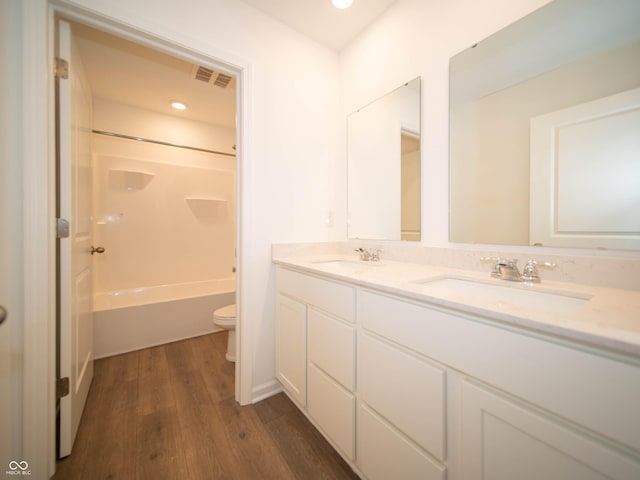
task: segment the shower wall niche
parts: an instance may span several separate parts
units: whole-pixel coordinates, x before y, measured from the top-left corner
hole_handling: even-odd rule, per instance
[[[235,187],[236,165],[234,157],[102,135],[93,134],[94,166],[94,245],[105,247],[105,253],[96,256],[94,264],[95,292],[115,292],[155,286],[198,282],[232,277],[235,263],[236,201]],[[200,125],[190,128],[195,122],[185,121],[169,116],[98,100],[94,113],[94,129],[174,143],[226,152],[234,143],[221,144],[233,137],[226,129]],[[115,121],[118,117],[127,119],[123,122]]]

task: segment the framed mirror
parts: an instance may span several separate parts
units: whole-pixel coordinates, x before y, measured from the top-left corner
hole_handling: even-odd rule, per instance
[[[612,249],[640,249],[640,65],[640,3],[636,0],[556,0],[450,59],[450,242]]]
[[[421,187],[420,183],[421,79],[416,78],[351,114],[347,117],[348,219],[348,237],[355,239],[398,240],[419,241],[421,236],[420,218]]]

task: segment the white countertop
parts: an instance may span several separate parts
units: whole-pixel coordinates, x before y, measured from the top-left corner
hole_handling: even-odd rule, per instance
[[[547,281],[536,284],[520,283],[491,278],[489,274],[490,268],[484,273],[419,264],[384,260],[377,262],[363,262],[355,255],[337,255],[332,254],[289,257],[273,257],[274,263],[293,269],[334,279],[478,316],[484,319],[580,343],[632,357],[640,361],[640,292]],[[521,291],[525,290],[588,299],[582,305],[558,310],[548,308],[542,299],[539,306],[530,303],[525,307],[519,306],[517,301],[497,301],[480,296],[436,287],[428,284],[429,280],[443,277],[452,277]],[[330,264],[331,261],[350,262],[347,264]]]

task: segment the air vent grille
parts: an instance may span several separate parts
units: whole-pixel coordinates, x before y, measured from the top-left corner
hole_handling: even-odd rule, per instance
[[[199,66],[196,72],[195,77],[196,79],[207,83],[210,82],[212,76],[214,72],[211,70],[205,67]]]
[[[192,72],[196,80],[202,81],[206,83],[211,83],[214,85],[225,89],[229,87],[233,86],[234,77],[223,73],[217,72],[208,68],[201,66],[195,65]]]
[[[228,75],[221,73],[220,72],[214,82],[215,85],[220,87],[222,88],[226,88],[229,84],[232,79],[232,77]]]

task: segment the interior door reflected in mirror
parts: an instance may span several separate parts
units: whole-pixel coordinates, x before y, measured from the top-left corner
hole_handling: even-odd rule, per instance
[[[347,121],[348,165],[348,236],[353,239],[398,240],[419,241],[421,237],[421,165],[420,134],[421,78],[416,78],[349,115]]]
[[[640,2],[636,0],[555,0],[450,59],[450,242],[628,250],[640,250],[640,27]]]

